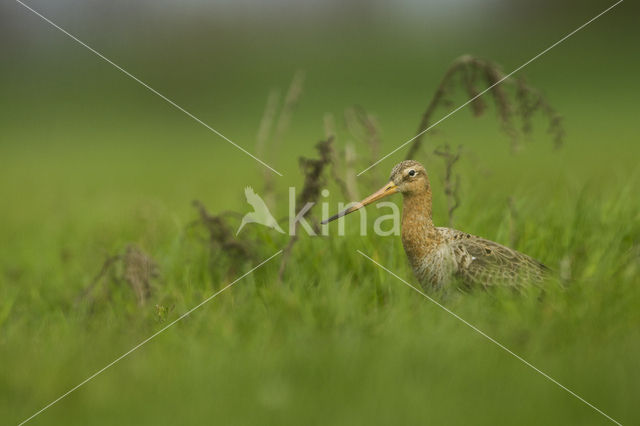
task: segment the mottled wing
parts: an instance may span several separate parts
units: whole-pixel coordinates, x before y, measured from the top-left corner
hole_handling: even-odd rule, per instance
[[[465,284],[472,286],[479,285],[485,287],[500,284],[505,284],[516,286],[541,281],[548,270],[543,264],[526,255],[497,243],[455,230],[446,229],[450,245],[458,267],[457,274]]]

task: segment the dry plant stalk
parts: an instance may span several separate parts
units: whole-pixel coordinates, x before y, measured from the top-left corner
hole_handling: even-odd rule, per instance
[[[274,145],[272,148],[277,150],[284,134],[289,127],[293,114],[299,103],[300,98],[302,94],[305,76],[304,72],[299,70],[295,73],[284,100],[284,103],[277,122],[274,138]]]
[[[103,263],[102,267],[98,273],[93,279],[89,285],[84,289],[76,299],[76,303],[83,299],[93,296],[93,293],[95,289],[103,280],[106,276],[113,272],[116,263],[122,259],[122,255],[118,254],[116,255],[107,257]],[[105,291],[107,291],[107,285],[105,281]]]
[[[198,211],[200,219],[192,223],[192,225],[202,225],[207,232],[208,236],[207,244],[210,250],[210,261],[212,269],[215,263],[216,256],[220,251],[224,252],[231,261],[231,265],[227,275],[232,275],[237,272],[244,262],[248,260],[255,261],[256,257],[253,248],[246,240],[238,238],[234,233],[232,227],[228,224],[227,217],[232,216],[241,217],[242,215],[238,213],[230,211],[224,212],[218,215],[213,215],[209,213],[203,203],[198,200],[194,200],[192,204]]]
[[[152,258],[136,246],[131,245],[127,247],[123,260],[124,272],[123,276],[125,280],[130,286],[136,295],[140,305],[144,305],[146,301],[151,295],[151,280],[158,276],[158,267]]]
[[[364,136],[363,140],[365,144],[369,149],[370,159],[371,162],[375,162],[380,157],[381,149],[381,133],[379,124],[376,117],[372,114],[368,113],[362,106],[354,106],[352,109],[353,113],[352,117],[364,131]]]
[[[99,272],[94,278],[88,287],[86,287],[76,300],[77,303],[80,299],[91,298],[92,302],[95,298],[94,290],[102,282],[107,299],[109,299],[111,291],[109,287],[109,282],[126,282],[135,294],[139,306],[143,306],[151,296],[152,290],[152,281],[159,277],[158,266],[151,256],[138,247],[130,244],[127,247],[124,253],[107,257],[104,262]],[[110,281],[106,279],[110,274],[113,279]]]
[[[335,119],[332,113],[325,113],[323,117],[323,123],[325,134],[325,138],[337,138]]]
[[[460,206],[459,187],[459,175],[456,174],[454,179],[453,174],[453,168],[460,158],[461,147],[459,146],[456,153],[452,152],[449,144],[445,144],[443,148],[434,150],[434,154],[442,157],[445,163],[444,188],[444,192],[447,198],[448,224],[449,228],[453,226],[453,217],[454,211]]]
[[[509,224],[509,247],[516,247],[520,237],[518,230],[516,228],[516,223],[519,216],[513,196],[508,198]]]
[[[256,138],[256,154],[260,159],[265,157],[265,150],[275,119],[280,96],[278,90],[272,90],[268,97],[264,112],[262,117]],[[271,207],[275,204],[272,181],[270,174],[273,172],[269,169],[263,168],[263,177],[265,184],[263,197],[267,206]]]
[[[318,142],[315,147],[320,158],[314,159],[310,159],[303,157],[299,157],[299,163],[302,171],[305,177],[303,188],[296,201],[296,212],[308,203],[317,203],[322,189],[326,186],[326,178],[324,174],[325,169],[331,165],[334,157],[333,145],[333,137],[328,139]]]
[[[379,125],[375,116],[369,113],[363,108],[358,105],[344,110],[344,121],[346,129],[352,138],[360,142],[368,149],[371,161],[375,161],[380,154],[381,142]],[[331,178],[338,186],[343,196],[347,199],[352,200],[359,199],[358,190],[356,179],[357,175],[357,158],[355,146],[352,142],[347,142],[343,150],[339,152],[332,148],[330,152],[331,156]],[[326,113],[323,120],[326,139],[333,139],[334,147],[337,137],[335,119],[332,113]],[[338,172],[343,169],[343,173]]]
[[[263,115],[261,119],[256,138],[256,156],[262,158],[265,153],[265,148],[274,123],[277,111],[280,95],[277,90],[272,90],[269,94]]]
[[[278,116],[273,137],[270,148],[270,152],[278,152],[284,135],[289,128],[293,114],[297,107],[303,90],[304,78],[304,72],[296,71],[285,96],[284,102]],[[272,125],[276,117],[277,100],[268,100],[266,109],[262,119],[261,130],[258,134],[261,141],[261,148],[263,151],[268,141]],[[268,207],[273,207],[275,203],[274,184],[274,177],[272,171],[264,170],[264,179],[263,198]]]
[[[547,131],[552,135],[555,147],[560,148],[563,143],[565,132],[562,121],[562,117],[552,108],[542,94],[537,90],[527,85],[524,77],[517,79],[517,89],[516,94],[519,110],[518,112],[522,120],[522,127],[521,131],[526,135],[531,133],[532,129],[532,117],[536,111],[541,111],[547,117],[548,123],[548,127]]]
[[[336,151],[332,149],[331,152],[331,176],[338,186],[345,197],[349,198],[353,195],[350,191],[350,188],[346,180],[341,177],[338,172],[338,169],[346,169],[347,174],[345,178],[348,178],[348,168],[345,160],[344,164],[341,162],[339,156]],[[324,122],[325,137],[327,140],[331,139],[334,143],[337,139],[335,121],[333,114],[329,113],[325,113],[323,122]]]
[[[367,149],[369,154],[369,163],[374,163],[379,159],[381,150],[381,133],[379,124],[376,117],[372,114],[368,113],[362,106],[355,106],[345,110],[344,117],[346,126],[353,137],[357,140],[361,140]],[[356,177],[355,166],[353,172],[353,176],[348,175],[346,181],[355,181]],[[370,179],[375,179],[372,174]],[[356,195],[353,199],[357,199],[357,193]]]
[[[357,178],[356,166],[357,162],[357,156],[355,146],[350,143],[345,144],[344,154],[345,180],[346,194],[350,200],[356,200],[360,199],[356,180]]]
[[[540,111],[544,114],[549,123],[549,130],[554,136],[554,143],[557,148],[562,144],[564,133],[561,116],[553,109],[539,91],[529,86],[521,79],[506,78],[498,66],[488,61],[468,55],[464,55],[457,59],[447,70],[437,89],[423,114],[416,136],[407,154],[406,159],[414,159],[421,147],[425,133],[433,121],[432,116],[439,106],[447,106],[451,104],[450,98],[455,88],[455,77],[460,75],[460,83],[470,101],[470,107],[475,117],[481,116],[487,110],[487,105],[480,93],[490,87],[489,93],[494,100],[499,120],[504,131],[510,139],[512,151],[516,151],[520,148],[518,131],[514,123],[517,116],[522,121],[521,132],[527,136],[532,131],[531,118],[535,112]],[[514,108],[507,87],[516,83],[516,92],[513,98],[518,107]]]
[[[318,202],[322,190],[326,185],[326,180],[325,171],[332,163],[334,157],[333,146],[333,138],[328,138],[325,140],[321,141],[316,144],[316,149],[319,155],[318,159],[310,159],[303,157],[299,157],[299,163],[305,178],[302,191],[299,194],[296,200],[296,207],[295,211],[299,211],[310,203],[314,205]],[[296,222],[294,232],[284,250],[278,274],[279,280],[281,282],[293,247],[298,239],[298,234],[299,222]],[[316,233],[321,232],[317,220],[311,219],[312,225]],[[310,216],[311,208],[305,212],[304,217]]]

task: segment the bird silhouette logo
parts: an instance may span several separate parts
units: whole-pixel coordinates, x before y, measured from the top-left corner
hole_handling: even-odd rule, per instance
[[[247,223],[257,223],[276,230],[281,233],[285,233],[278,224],[274,217],[273,217],[265,203],[261,197],[255,193],[252,187],[245,187],[245,194],[247,202],[253,207],[254,211],[245,214],[236,233],[236,236]]]

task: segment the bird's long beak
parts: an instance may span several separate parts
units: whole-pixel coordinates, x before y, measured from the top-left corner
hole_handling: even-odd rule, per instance
[[[357,203],[337,214],[333,216],[328,219],[321,222],[323,224],[327,224],[327,223],[344,216],[380,199],[398,192],[398,188],[396,184],[391,180],[390,182],[374,193]]]

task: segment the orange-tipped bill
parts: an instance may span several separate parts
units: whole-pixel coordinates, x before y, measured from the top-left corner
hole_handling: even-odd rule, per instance
[[[393,181],[391,181],[380,189],[366,198],[337,214],[333,216],[328,219],[321,222],[322,224],[326,224],[334,220],[342,217],[378,200],[390,195],[394,194],[398,192],[398,188]]]

